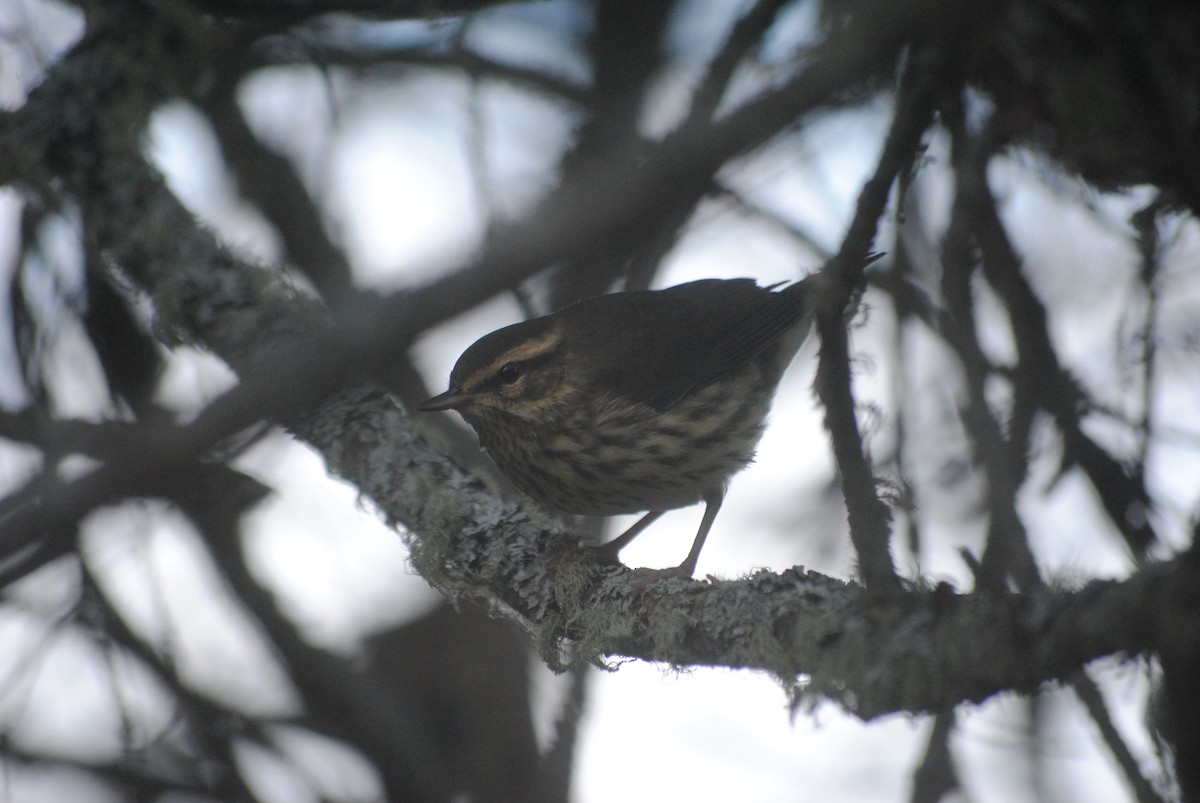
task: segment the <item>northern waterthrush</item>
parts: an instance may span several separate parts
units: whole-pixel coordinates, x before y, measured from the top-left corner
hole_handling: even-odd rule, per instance
[[[421,411],[457,410],[478,434],[482,447],[519,489],[541,503],[569,513],[605,516],[648,511],[641,520],[598,551],[615,560],[618,552],[665,511],[705,501],[705,513],[688,556],[671,574],[692,576],[704,541],[721,505],[729,479],[752,461],[777,384],[811,327],[803,283],[763,288],[750,279],[716,280],[710,278],[658,291],[623,292],[587,299],[546,316],[508,326],[482,337],[463,353],[451,372],[449,390],[420,404]]]

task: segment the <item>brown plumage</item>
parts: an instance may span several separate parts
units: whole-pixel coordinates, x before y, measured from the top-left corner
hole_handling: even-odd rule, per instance
[[[731,477],[752,461],[776,385],[811,327],[802,282],[779,289],[760,287],[751,279],[697,281],[662,290],[618,293],[585,300],[546,316],[505,327],[481,338],[463,353],[451,373],[449,390],[421,404],[422,411],[456,409],[479,435],[481,445],[517,487],[541,503],[571,513],[605,516],[648,511],[646,516],[599,551],[612,558],[662,512],[704,501],[707,508],[690,553],[672,573],[690,577]]]

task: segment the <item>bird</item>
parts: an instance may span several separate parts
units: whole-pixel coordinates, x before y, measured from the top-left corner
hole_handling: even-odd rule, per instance
[[[456,410],[477,433],[482,448],[519,490],[544,506],[573,514],[607,516],[645,512],[643,517],[617,538],[592,550],[607,561],[619,561],[618,553],[666,511],[705,502],[705,511],[689,553],[677,567],[656,571],[666,577],[692,577],[703,546],[724,499],[729,480],[753,460],[777,385],[812,328],[809,279],[760,287],[754,279],[702,279],[659,290],[618,292],[585,299],[547,315],[513,324],[484,335],[463,352],[450,373],[448,389],[418,405],[421,412]]]

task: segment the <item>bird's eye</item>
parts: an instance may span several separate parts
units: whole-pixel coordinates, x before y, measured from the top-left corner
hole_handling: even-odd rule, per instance
[[[501,382],[505,384],[513,384],[521,377],[521,369],[519,364],[515,362],[507,362],[498,369],[497,375]]]

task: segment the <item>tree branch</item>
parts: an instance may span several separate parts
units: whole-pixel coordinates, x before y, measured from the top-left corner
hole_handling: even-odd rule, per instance
[[[927,54],[912,58],[899,91],[891,127],[876,169],[859,195],[855,217],[838,254],[816,284],[816,326],[821,342],[815,389],[825,409],[825,425],[831,436],[849,519],[851,537],[867,587],[881,593],[892,593],[900,588],[890,553],[890,512],[878,494],[875,479],[865,456],[852,386],[847,316],[865,286],[864,269],[895,179],[912,164],[932,116],[934,100],[944,66]]]
[[[412,433],[403,414],[379,394],[363,388],[350,390],[298,425],[298,432],[325,453],[331,470],[355,483],[392,521],[403,522],[416,569],[446,596],[470,598],[495,614],[517,621],[534,637],[551,665],[622,655],[683,665],[712,665],[763,668],[791,683],[799,673],[809,676],[804,694],[835,699],[866,719],[894,711],[938,711],[964,701],[979,701],[1002,689],[1029,691],[1044,682],[1064,677],[1091,659],[1122,652],[1135,653],[1155,646],[1157,611],[1185,593],[1192,571],[1181,561],[1155,566],[1124,582],[1095,581],[1075,592],[1040,588],[1027,594],[981,593],[959,596],[943,586],[932,592],[910,590],[878,603],[859,586],[795,569],[779,574],[763,571],[741,580],[709,583],[675,580],[644,586],[630,569],[596,564],[559,530],[491,497],[481,484],[446,464]]]

